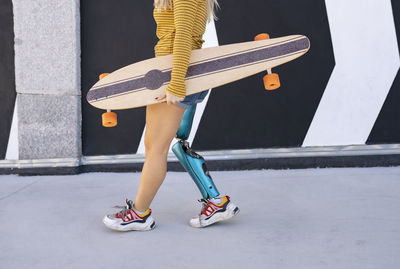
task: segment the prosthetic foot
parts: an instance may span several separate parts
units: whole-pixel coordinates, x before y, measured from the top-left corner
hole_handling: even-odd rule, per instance
[[[203,203],[203,205],[200,214],[192,218],[189,222],[190,225],[195,228],[201,228],[206,227],[215,223],[227,220],[233,217],[239,213],[239,208],[231,202],[229,196],[225,196],[218,199],[220,201],[216,202],[217,199],[205,200],[198,200]]]

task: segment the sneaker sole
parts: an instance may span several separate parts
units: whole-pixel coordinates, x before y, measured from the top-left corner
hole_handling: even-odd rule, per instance
[[[154,229],[155,227],[155,222],[154,220],[150,221],[150,224],[144,227],[136,226],[132,225],[134,224],[129,225],[125,225],[123,226],[118,224],[118,225],[113,224],[108,222],[106,217],[104,217],[103,220],[104,225],[108,228],[117,231],[125,232],[128,231],[149,231]]]

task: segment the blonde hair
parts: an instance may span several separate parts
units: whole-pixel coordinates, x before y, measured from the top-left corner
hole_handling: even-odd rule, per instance
[[[218,0],[206,0],[207,2],[208,20],[214,19],[215,21],[217,18],[215,14],[215,9],[218,8],[219,8]],[[171,9],[172,7],[172,1],[174,0],[154,0],[154,5],[159,11],[164,10]]]

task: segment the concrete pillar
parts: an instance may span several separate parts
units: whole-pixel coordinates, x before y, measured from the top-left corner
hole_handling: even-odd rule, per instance
[[[41,0],[24,1],[20,0],[13,0],[14,12],[15,52],[15,68],[18,111],[18,121],[19,159],[75,158],[81,157],[81,101],[80,78],[80,16],[78,0],[59,0],[55,1]]]

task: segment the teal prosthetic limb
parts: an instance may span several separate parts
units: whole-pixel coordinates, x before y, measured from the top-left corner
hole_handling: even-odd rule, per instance
[[[190,148],[189,143],[184,140],[188,139],[192,125],[194,114],[196,109],[196,105],[193,105],[185,111],[182,121],[181,125],[177,133],[178,142],[172,146],[172,150],[178,159],[192,178],[196,184],[200,191],[204,199],[210,199],[218,196],[219,193],[207,169],[204,158],[195,152]]]
[[[180,140],[184,140],[184,141],[188,139],[192,126],[193,120],[195,113],[197,105],[195,104],[186,109],[185,111],[179,128],[177,132],[176,137],[177,138]]]
[[[174,145],[173,145],[172,149],[176,156],[195,182],[201,193],[204,199],[210,199],[218,196],[219,192],[215,186],[207,168],[203,157],[196,153],[189,147],[189,142],[180,140]]]

